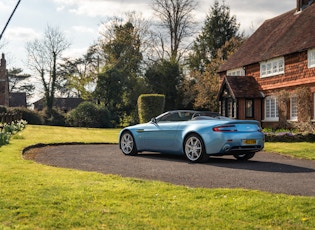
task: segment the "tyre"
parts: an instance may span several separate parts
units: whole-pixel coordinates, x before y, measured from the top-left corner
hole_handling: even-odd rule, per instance
[[[255,153],[256,152],[247,152],[245,153],[233,154],[233,155],[237,160],[241,160],[245,161],[254,157]]]
[[[192,162],[206,162],[209,158],[205,151],[205,147],[203,141],[199,135],[195,134],[191,134],[185,139],[184,144],[184,152],[188,160]]]
[[[123,132],[120,138],[120,148],[123,153],[123,154],[128,155],[136,155],[137,153],[136,144],[133,135],[128,131],[124,131],[126,132]]]

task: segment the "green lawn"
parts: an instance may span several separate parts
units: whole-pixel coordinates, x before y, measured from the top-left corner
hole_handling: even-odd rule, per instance
[[[267,142],[266,144],[265,142],[265,147],[264,151],[271,152],[280,153],[286,155],[292,156],[298,158],[304,159],[315,160],[315,143],[301,142],[295,142],[291,143],[279,142],[271,143]]]
[[[192,188],[154,181],[149,181],[75,170],[52,167],[38,164],[34,162],[22,159],[21,152],[25,147],[39,143],[80,142],[96,142],[117,143],[119,129],[91,129],[36,126],[28,125],[26,129],[12,138],[10,144],[0,148],[0,229],[315,229],[315,197],[290,196],[243,189],[212,189]],[[270,146],[268,142],[265,147],[269,150]]]

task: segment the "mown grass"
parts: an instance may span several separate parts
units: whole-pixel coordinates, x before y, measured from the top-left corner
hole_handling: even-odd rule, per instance
[[[22,159],[21,152],[25,147],[39,143],[80,142],[98,142],[117,143],[118,129],[89,129],[35,126],[29,125],[26,129],[11,139],[11,143],[0,148],[0,229],[315,229],[315,197],[290,196],[243,189],[211,189],[193,188],[172,185],[167,183],[128,178],[112,175],[106,175],[76,170],[58,168],[38,164],[34,162]]]
[[[313,141],[312,143],[306,142],[291,142],[293,143],[285,142],[267,142],[266,144],[265,142],[265,147],[264,151],[271,152],[280,153],[285,155],[292,156],[297,158],[304,159],[315,160],[315,144]]]

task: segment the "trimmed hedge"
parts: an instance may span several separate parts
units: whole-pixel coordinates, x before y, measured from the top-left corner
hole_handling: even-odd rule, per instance
[[[139,96],[138,101],[138,112],[140,123],[144,123],[150,121],[151,118],[155,117],[160,114],[164,111],[165,101],[165,95],[159,94],[143,94]]]

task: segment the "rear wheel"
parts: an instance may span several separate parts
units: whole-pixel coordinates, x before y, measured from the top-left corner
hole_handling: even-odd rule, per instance
[[[243,161],[253,158],[255,154],[255,152],[245,152],[247,153],[243,153],[233,154],[233,156],[238,160],[243,160]]]
[[[205,151],[205,147],[203,142],[200,136],[196,134],[191,134],[185,139],[184,146],[184,152],[188,160],[192,162],[206,162],[209,158]]]
[[[126,131],[121,135],[120,140],[120,149],[122,150],[123,154],[128,155],[136,155],[137,153],[136,145],[134,139],[133,135],[128,131]]]

